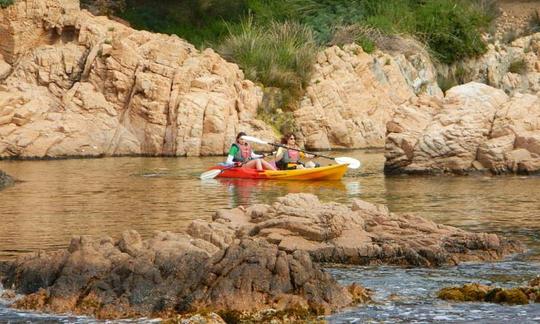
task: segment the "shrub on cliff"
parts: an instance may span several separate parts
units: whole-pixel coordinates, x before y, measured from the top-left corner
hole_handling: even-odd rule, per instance
[[[489,18],[475,7],[466,4],[466,3],[449,0],[431,0],[419,8],[416,17],[416,33],[429,47],[432,51],[435,57],[444,63],[452,63],[470,57],[478,56],[486,51],[486,44],[482,39],[480,33],[480,29],[489,25]]]
[[[303,90],[310,80],[313,70],[313,65],[318,49],[310,29],[297,23],[291,22],[271,22],[266,28],[254,23],[252,17],[243,22],[239,31],[230,29],[230,33],[218,48],[219,53],[229,60],[238,64],[243,70],[248,79],[260,82],[266,86],[281,88],[284,92],[284,106],[289,105],[302,94]]]
[[[0,0],[0,8],[5,8],[13,4],[14,2],[14,0]]]
[[[159,1],[137,0],[126,0],[126,9],[117,13],[123,18],[130,22],[135,28],[170,34],[176,34],[194,44],[198,46],[205,44],[212,44],[217,42],[223,37],[227,35],[227,24],[238,23],[248,12],[247,0],[167,0]]]
[[[540,32],[540,13],[537,9],[533,14],[530,15],[528,23],[528,28],[530,33],[535,33]]]

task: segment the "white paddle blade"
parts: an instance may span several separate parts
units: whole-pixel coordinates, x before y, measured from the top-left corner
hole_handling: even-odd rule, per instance
[[[241,137],[241,138],[247,141],[256,143],[265,145],[266,144],[270,144],[267,142],[262,140],[255,137],[245,135]]]
[[[356,169],[360,168],[361,164],[359,160],[353,158],[347,157],[337,157],[333,159],[339,164],[348,164],[348,168],[352,169]]]
[[[212,179],[218,176],[222,171],[223,170],[215,169],[214,170],[210,170],[205,172],[200,175],[200,179],[203,180]]]

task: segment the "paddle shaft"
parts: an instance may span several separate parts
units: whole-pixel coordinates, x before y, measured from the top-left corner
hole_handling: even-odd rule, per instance
[[[290,150],[293,150],[301,152],[308,154],[314,155],[314,156],[326,158],[334,160],[336,159],[333,157],[328,156],[315,153],[307,151],[286,146],[286,145],[275,143],[268,143],[268,144],[273,146],[280,147]]]

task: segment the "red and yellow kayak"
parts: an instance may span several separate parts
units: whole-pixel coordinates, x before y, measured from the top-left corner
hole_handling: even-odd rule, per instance
[[[335,164],[337,165],[332,165],[315,168],[310,168],[290,170],[271,170],[257,171],[256,169],[237,167],[232,168],[223,166],[216,166],[211,169],[224,170],[216,177],[223,178],[233,178],[256,179],[268,179],[291,180],[338,180],[342,178],[347,169],[348,164]]]

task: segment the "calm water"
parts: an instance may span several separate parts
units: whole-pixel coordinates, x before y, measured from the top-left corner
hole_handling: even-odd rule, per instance
[[[83,160],[34,161],[0,161],[0,169],[22,181],[0,192],[0,259],[10,259],[22,253],[43,249],[50,250],[67,246],[72,235],[88,234],[97,235],[107,234],[116,237],[125,229],[135,229],[148,238],[156,230],[180,231],[194,219],[210,219],[215,210],[262,202],[267,203],[290,192],[308,192],[318,195],[321,200],[348,203],[357,198],[388,205],[392,212],[413,212],[438,222],[467,229],[495,232],[524,241],[530,249],[528,255],[497,264],[505,273],[513,275],[515,281],[531,272],[540,273],[540,177],[502,176],[385,177],[382,172],[384,158],[381,152],[348,151],[335,153],[360,159],[363,164],[361,170],[348,172],[342,181],[314,182],[227,180],[200,181],[197,176],[212,164],[221,161],[221,157],[199,158],[114,158]],[[439,302],[434,304],[433,293],[444,283],[465,281],[469,276],[466,264],[459,272],[456,268],[433,270],[424,272],[390,268],[349,268],[333,270],[344,281],[355,280],[377,290],[382,304],[350,311],[330,319],[337,322],[370,321],[395,321],[399,319],[408,322],[418,314],[431,314],[421,307],[431,307],[444,313],[436,312],[419,321],[460,320],[455,314],[470,306],[451,307]],[[412,290],[406,293],[406,302],[385,301],[385,295],[390,294],[388,282],[396,286],[404,280],[429,292],[421,295]],[[537,305],[531,305],[532,309],[507,307],[513,317],[524,311],[529,315],[539,311]],[[493,306],[487,304],[484,308],[477,306],[480,318],[488,320]],[[470,277],[500,283],[483,275],[485,269]],[[433,272],[448,278],[448,282],[432,280]],[[0,322],[13,312],[2,312],[0,305]],[[381,312],[380,307],[391,307]],[[461,320],[477,320],[474,317]]]

